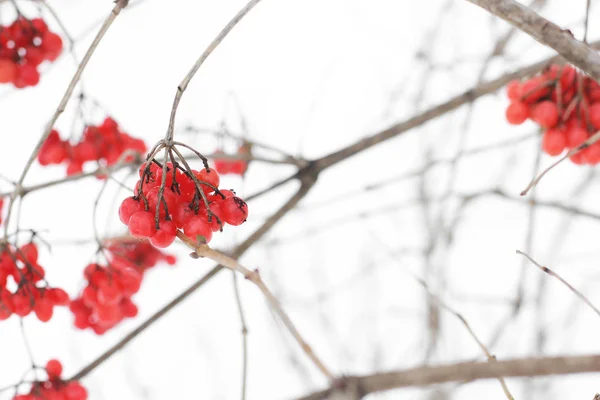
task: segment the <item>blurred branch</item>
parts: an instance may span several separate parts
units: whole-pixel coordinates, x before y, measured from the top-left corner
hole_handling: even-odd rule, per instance
[[[503,19],[528,34],[541,43],[552,48],[567,60],[581,69],[597,80],[600,80],[600,56],[591,48],[585,43],[574,38],[572,33],[566,29],[562,29],[555,24],[543,18],[527,7],[513,0],[466,0],[476,5]]]
[[[500,377],[530,377],[573,374],[589,372],[600,372],[600,355],[589,355],[585,356],[561,357],[529,358],[516,359],[491,363],[485,362],[465,362],[433,367],[421,367],[405,370],[388,372],[362,376],[353,376],[341,378],[334,383],[331,388],[301,397],[296,400],[319,400],[334,399],[333,395],[339,393],[346,387],[358,387],[362,397],[369,394],[393,389],[437,384],[460,381],[472,381]]]

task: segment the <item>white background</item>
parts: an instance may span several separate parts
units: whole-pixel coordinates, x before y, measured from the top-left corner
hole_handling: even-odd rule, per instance
[[[531,122],[515,128],[504,121],[505,95],[501,92],[479,99],[467,124],[467,106],[348,160],[323,173],[298,210],[289,214],[241,259],[246,267],[259,269],[314,350],[336,374],[362,374],[422,365],[428,341],[426,295],[413,276],[428,277],[433,292],[463,315],[483,342],[488,344],[495,329],[509,314],[524,267],[525,299],[523,311],[509,323],[492,351],[500,359],[545,354],[585,354],[599,351],[600,320],[561,285],[515,255],[515,249],[525,249],[530,215],[526,204],[489,195],[478,198],[463,209],[450,246],[439,237],[428,260],[422,253],[430,238],[426,222],[450,224],[457,214],[458,196],[499,187],[515,198],[532,177],[539,146],[537,137],[461,159],[453,173],[448,163],[433,169],[426,175],[357,195],[359,188],[423,167],[428,157],[445,160],[459,152],[462,136],[466,151],[533,134],[536,128]],[[509,26],[465,1],[317,0],[265,0],[248,15],[205,63],[184,94],[177,120],[177,129],[190,125],[217,129],[224,121],[234,132],[240,132],[240,111],[248,123],[249,137],[308,159],[322,156],[441,102],[475,85],[484,59]],[[176,87],[208,43],[245,3],[241,1],[178,1],[140,0],[119,16],[94,55],[82,79],[86,94],[98,100],[130,134],[153,144],[164,136]],[[93,399],[239,399],[242,366],[240,326],[230,272],[222,273],[83,380]],[[135,299],[141,314],[100,337],[74,329],[69,311],[60,309],[50,323],[40,324],[33,315],[25,319],[25,330],[37,364],[54,357],[61,359],[69,377],[213,267],[211,262],[191,259],[183,246],[172,246],[180,261],[176,267],[159,266],[146,275],[142,289]],[[29,194],[22,204],[21,227],[39,230],[54,247],[40,252],[50,282],[76,295],[83,285],[82,270],[94,257],[94,245],[70,245],[74,239],[92,239],[92,206],[102,183],[93,178]],[[258,289],[241,280],[241,293],[249,329],[248,399],[289,399],[327,385],[270,311]],[[40,85],[23,90],[0,87],[1,175],[16,180],[76,69],[67,52],[53,65],[45,65]],[[532,256],[556,270],[598,304],[598,222],[540,206],[534,213]],[[564,164],[545,177],[534,196],[600,213],[597,178],[580,185],[595,169]],[[516,399],[591,399],[600,388],[595,375],[534,380],[529,388],[523,380],[507,380]],[[453,315],[442,311],[440,340],[429,364],[484,358],[476,344]],[[72,37],[94,32],[113,5],[108,1],[49,0]],[[0,323],[0,387],[17,382],[29,364],[17,318]],[[227,251],[248,235],[297,188],[295,182],[250,204],[248,223],[215,236],[213,246]],[[452,399],[504,399],[496,380],[466,384],[397,391],[370,398],[426,399],[445,388]],[[489,80],[553,53],[519,32],[509,44],[506,57],[492,61],[485,78]],[[292,167],[253,163],[244,181],[228,176],[222,186],[250,194],[293,172]],[[552,1],[540,13],[580,36],[586,1]],[[112,183],[102,198],[97,219],[105,237],[125,232],[116,215],[115,203],[129,194]],[[42,168],[35,164],[25,183],[33,184],[64,176],[63,167]],[[211,136],[185,136],[179,131],[175,136],[208,154],[216,148]],[[61,117],[56,127],[68,137],[75,110],[71,106]],[[2,23],[9,23],[13,17],[11,4],[0,4]],[[76,55],[81,58],[93,35],[77,40]],[[36,8],[26,1],[19,3],[28,16],[36,16]],[[443,203],[438,201],[450,184],[455,195]],[[418,199],[423,193],[432,198],[428,209]],[[546,342],[540,346],[536,334],[543,330]],[[552,159],[543,155],[540,166],[548,166]],[[596,38],[592,12],[590,38]],[[429,54],[429,63],[416,54]]]

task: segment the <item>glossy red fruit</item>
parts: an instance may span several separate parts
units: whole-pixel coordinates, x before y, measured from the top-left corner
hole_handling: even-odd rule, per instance
[[[53,305],[51,301],[47,297],[43,297],[35,301],[34,309],[33,309],[38,319],[43,322],[46,322],[50,320],[53,314]]]
[[[61,53],[63,46],[63,42],[60,36],[52,32],[46,31],[42,36],[42,40],[41,47],[45,54],[47,59],[51,61],[55,61]]]
[[[70,301],[69,297],[67,293],[67,292],[60,288],[52,288],[47,290],[47,295],[48,297],[54,305],[63,306],[69,305]]]
[[[519,100],[522,95],[522,87],[521,82],[517,80],[513,80],[507,84],[507,95],[510,100]]]
[[[37,69],[36,66],[28,64],[24,64],[17,67],[17,75],[14,82],[15,86],[19,87],[34,86],[38,84],[40,79],[40,74]]]
[[[506,110],[506,118],[509,123],[514,125],[518,125],[523,123],[529,116],[529,108],[524,102],[515,101],[510,104]]]
[[[8,83],[12,82],[16,79],[17,73],[17,65],[13,62],[9,60],[0,59],[0,83]]]
[[[590,121],[592,124],[596,129],[600,129],[600,101],[589,106],[589,115]]]
[[[207,183],[213,187],[208,192],[214,191],[214,187],[218,187],[220,183],[220,178],[218,172],[214,169],[210,168],[208,169],[201,169],[196,175],[197,179],[201,182]]]
[[[156,231],[155,223],[154,218],[154,214],[148,211],[137,211],[130,216],[129,223],[129,230],[132,236],[139,238],[148,238],[154,235]]]
[[[165,188],[162,195],[163,198],[160,202],[160,214],[159,214],[161,218],[166,216],[166,212],[172,214],[175,210],[177,202],[177,198],[173,191],[167,188]],[[158,199],[160,188],[158,187],[153,187],[146,195],[149,207],[148,211],[155,214],[158,203]],[[165,211],[165,201],[167,208]]]
[[[178,228],[182,228],[190,219],[196,215],[194,211],[190,208],[190,204],[185,202],[177,204],[174,211],[172,215],[173,220]]]
[[[585,150],[585,158],[586,162],[592,165],[597,165],[600,161],[600,142],[596,142],[586,149]]]
[[[174,221],[169,220],[159,222],[159,228],[156,232],[150,239],[150,243],[154,246],[158,248],[166,248],[174,242],[176,235],[177,231],[177,227]]]
[[[588,138],[588,133],[586,129],[576,126],[574,126],[567,130],[567,144],[568,148],[572,148],[576,147],[585,142]]]
[[[202,243],[202,242],[209,243],[212,238],[213,233],[211,228],[209,224],[203,217],[199,216],[195,216],[185,225],[183,230],[185,235],[195,241]]]
[[[530,118],[536,122],[540,125],[545,128],[550,128],[555,127],[558,122],[559,118],[558,111],[556,104],[551,101],[543,101],[532,106],[530,112]]]
[[[542,149],[548,154],[552,156],[556,156],[560,154],[564,151],[567,146],[567,136],[565,131],[561,129],[556,128],[552,128],[547,130],[544,134],[542,140]]]
[[[120,219],[123,224],[128,225],[130,218],[132,214],[143,209],[143,204],[141,200],[134,197],[128,197],[122,202],[119,208],[118,214]]]
[[[63,366],[62,365],[59,361],[55,359],[50,359],[46,364],[45,368],[48,375],[50,379],[52,379],[57,378],[61,376],[63,370]]]
[[[235,196],[225,199],[220,205],[220,210],[222,214],[224,221],[229,224],[235,226],[241,225],[242,223],[246,221],[248,214],[248,209],[247,204],[240,198]]]
[[[534,103],[551,93],[549,87],[545,86],[546,81],[544,77],[538,76],[539,77],[534,77],[523,83],[522,90],[522,96],[523,102],[529,104]]]
[[[88,396],[87,390],[78,382],[69,382],[64,389],[64,393],[67,400],[87,400]]]

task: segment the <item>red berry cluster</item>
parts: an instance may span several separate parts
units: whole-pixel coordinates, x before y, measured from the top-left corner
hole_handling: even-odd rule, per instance
[[[11,83],[18,88],[37,85],[40,79],[40,74],[37,68],[44,60],[53,61],[62,53],[63,43],[61,37],[55,33],[51,32],[43,19],[37,18],[30,20],[23,18],[19,18],[8,26],[0,26],[0,83]]]
[[[41,322],[46,322],[50,320],[55,306],[66,306],[70,302],[68,294],[61,288],[50,288],[44,280],[45,270],[38,262],[38,248],[33,242],[16,249],[11,246],[4,249],[0,254],[0,320],[4,320],[10,317],[13,313],[21,317],[25,317],[33,311]],[[12,292],[8,289],[9,285],[17,288]]]
[[[507,85],[507,93],[511,102],[506,111],[506,120],[512,124],[520,124],[529,118],[545,129],[542,141],[542,150],[553,157],[560,154],[566,149],[572,149],[582,144],[594,133],[600,128],[600,85],[592,79],[582,74],[571,66],[552,65],[542,73],[523,82],[513,81]],[[597,142],[570,157],[575,164],[596,164],[600,162],[600,142]]]
[[[221,174],[231,174],[243,176],[248,168],[248,160],[233,160],[223,159],[216,157],[218,158],[214,158],[214,166],[217,171]],[[250,153],[250,146],[245,144],[238,149],[237,155],[246,155]],[[222,150],[218,150],[214,153],[217,155],[223,155],[225,154]]]
[[[45,368],[48,378],[46,381],[37,381],[32,384],[28,394],[15,395],[12,400],[87,400],[88,394],[86,388],[76,381],[65,381],[61,379],[63,368],[62,364],[56,359],[52,359],[47,362]]]
[[[86,127],[79,142],[73,144],[68,141],[62,141],[57,131],[53,130],[42,146],[38,154],[38,161],[42,166],[67,162],[67,175],[74,175],[82,172],[84,163],[90,161],[95,161],[106,166],[115,165],[126,151],[131,151],[139,153],[145,153],[147,149],[143,140],[134,138],[121,131],[116,121],[109,117],[100,125]],[[133,161],[133,155],[126,157],[125,161]]]
[[[168,247],[174,241],[179,228],[183,230],[184,234],[190,238],[209,243],[214,232],[221,230],[225,223],[235,226],[242,224],[247,219],[248,209],[246,203],[231,191],[217,189],[221,179],[215,169],[206,168],[199,171],[182,172],[171,163],[167,164],[167,175],[160,206],[158,224],[155,219],[163,173],[163,169],[155,163],[144,163],[139,170],[140,180],[136,185],[133,197],[125,198],[119,209],[119,219],[127,225],[132,236],[139,238],[149,238],[151,244],[160,248]],[[208,209],[199,191],[202,190],[208,201]],[[196,187],[192,174],[201,186]]]
[[[74,323],[77,328],[82,329],[91,328],[96,334],[101,335],[126,318],[132,318],[137,315],[138,309],[131,299],[133,295],[139,291],[143,277],[144,272],[161,261],[165,261],[172,266],[176,261],[175,257],[161,252],[145,241],[131,240],[117,240],[107,242],[105,246],[110,258],[108,266],[97,264],[89,264],[83,272],[87,283],[80,296],[71,302],[70,308],[75,317]]]

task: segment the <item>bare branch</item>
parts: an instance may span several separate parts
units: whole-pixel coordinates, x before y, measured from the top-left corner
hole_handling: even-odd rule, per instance
[[[358,386],[363,396],[373,393],[399,388],[420,386],[462,381],[472,381],[484,379],[493,379],[498,376],[507,377],[529,377],[573,374],[591,372],[600,372],[600,355],[588,355],[586,356],[560,357],[530,358],[516,359],[492,363],[484,362],[465,362],[432,367],[420,367],[412,369],[343,378],[331,388],[302,397],[296,400],[324,400],[336,392],[335,387],[343,386],[348,383]]]
[[[541,270],[546,273],[556,278],[568,288],[578,297],[583,301],[600,317],[600,310],[594,306],[589,299],[565,280],[559,275],[553,271],[546,267],[541,265],[535,261],[532,257],[525,253],[521,251],[517,250],[517,254],[520,254],[527,258],[530,262],[536,266]]]
[[[575,65],[587,73],[595,79],[600,81],[600,56],[591,48],[585,43],[574,38],[572,33],[543,18],[527,7],[513,0],[466,0],[476,5],[503,19],[528,34],[541,43],[554,49],[568,61]]]

